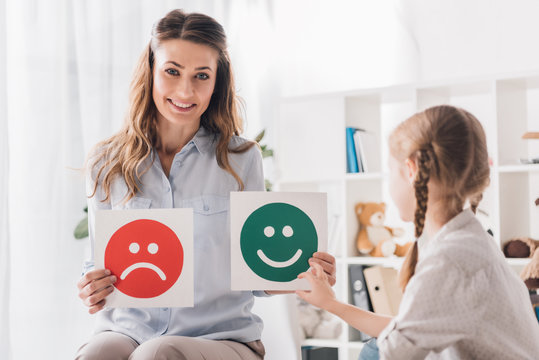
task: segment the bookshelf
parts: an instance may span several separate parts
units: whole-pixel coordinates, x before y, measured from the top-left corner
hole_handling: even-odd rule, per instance
[[[387,138],[391,130],[400,122],[415,113],[434,105],[449,104],[467,109],[481,121],[486,131],[489,153],[492,160],[491,182],[479,207],[487,212],[496,243],[500,245],[512,237],[529,236],[539,240],[539,208],[532,203],[539,195],[539,164],[520,164],[519,159],[539,156],[539,140],[522,140],[522,135],[527,131],[539,131],[539,72],[428,82],[336,93],[317,94],[282,99],[278,119],[275,124],[277,179],[276,188],[280,191],[319,191],[328,193],[329,251],[337,257],[337,283],[334,290],[340,299],[352,302],[348,282],[348,267],[353,264],[378,265],[401,268],[402,258],[375,258],[359,256],[354,243],[359,229],[353,207],[359,201],[383,201],[387,203],[386,222],[388,226],[404,228],[406,234],[401,240],[406,241],[413,239],[413,225],[402,222],[390,200],[387,177]],[[368,173],[347,173],[345,130],[348,127],[361,128],[374,134],[378,145],[379,156],[377,162],[368,166]],[[343,332],[339,339],[331,340],[307,339],[305,345],[339,347],[339,359],[346,360],[356,359],[363,346],[355,330],[343,323]],[[509,265],[519,272],[529,259],[508,259]]]

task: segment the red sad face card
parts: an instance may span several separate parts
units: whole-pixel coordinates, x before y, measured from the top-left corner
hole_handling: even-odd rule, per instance
[[[146,209],[144,210],[106,210],[97,212],[95,222],[95,254],[96,268],[108,268],[117,278],[114,292],[107,297],[107,307],[178,307],[193,306],[193,218],[192,209]]]

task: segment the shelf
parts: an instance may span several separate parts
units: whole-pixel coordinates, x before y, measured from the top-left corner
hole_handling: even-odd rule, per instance
[[[510,173],[531,172],[539,172],[539,164],[519,164],[517,165],[504,165],[500,166],[497,168],[500,173]]]
[[[347,343],[349,348],[354,349],[358,349],[358,350],[362,349],[365,343],[360,341],[351,341]]]
[[[337,348],[341,347],[347,343],[338,340],[332,339],[304,339],[306,340],[302,341],[301,346],[311,346],[330,347]]]
[[[375,265],[392,266],[392,267],[401,265],[405,257],[380,257],[360,256],[355,257],[351,257],[337,258],[337,262],[341,262],[347,264]]]
[[[525,266],[530,262],[531,258],[506,258],[506,262],[507,261],[509,265],[514,266]]]
[[[374,172],[370,173],[371,172],[367,172],[365,173],[347,173],[346,175],[346,179],[349,180],[370,180],[374,179],[378,180],[384,178],[386,175],[382,173],[378,172]]]
[[[539,157],[539,140],[522,140],[522,133],[538,131],[539,107],[539,70],[532,72],[507,74],[503,76],[485,76],[417,83],[328,94],[312,95],[284,100],[280,107],[277,153],[285,155],[278,159],[281,177],[291,179],[280,181],[286,191],[322,191],[328,193],[328,218],[334,220],[334,253],[338,265],[336,294],[340,301],[350,302],[353,296],[349,283],[350,269],[356,265],[389,267],[399,270],[405,258],[359,256],[356,244],[358,233],[358,215],[355,210],[357,203],[374,202],[386,204],[384,225],[406,230],[402,242],[413,240],[414,224],[403,222],[398,209],[392,201],[387,162],[390,154],[387,142],[391,131],[406,118],[429,107],[444,104],[460,107],[472,113],[481,123],[486,135],[487,147],[493,162],[490,185],[484,192],[480,207],[487,214],[481,222],[495,233],[494,240],[498,249],[509,239],[520,236],[539,239],[539,208],[533,204],[539,193],[539,164],[521,164],[518,159]],[[370,173],[347,173],[345,127],[362,128],[375,136],[374,158],[366,160]],[[321,339],[307,339],[301,345],[337,347],[342,360],[356,360],[364,344],[351,326],[345,326],[341,337],[333,340]],[[530,263],[530,258],[507,258],[506,263],[517,272]],[[321,148],[312,144],[325,144]]]

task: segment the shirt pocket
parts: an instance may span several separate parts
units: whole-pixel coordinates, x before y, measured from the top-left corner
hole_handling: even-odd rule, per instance
[[[228,197],[224,196],[212,195],[205,195],[203,196],[183,201],[182,207],[188,208],[192,208],[194,213],[200,215],[208,216],[223,213],[228,211],[229,203]]]

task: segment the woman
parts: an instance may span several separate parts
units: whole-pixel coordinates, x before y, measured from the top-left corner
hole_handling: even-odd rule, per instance
[[[268,292],[230,292],[230,242],[228,230],[229,191],[264,191],[261,153],[254,144],[239,137],[242,126],[238,111],[233,79],[224,30],[214,19],[202,14],[187,14],[180,10],[173,10],[156,23],[152,32],[152,39],[140,59],[131,85],[130,110],[122,130],[117,134],[98,144],[89,159],[89,220],[90,238],[93,243],[95,210],[102,209],[162,208],[194,208],[194,308],[125,308],[103,309],[107,296],[112,292],[115,279],[106,269],[92,270],[93,260],[87,263],[85,274],[78,283],[79,295],[92,314],[98,312],[96,333],[90,341],[79,349],[77,359],[112,359],[189,358],[263,359],[265,351],[261,340],[262,320],[250,312],[255,296],[266,296]],[[335,282],[335,260],[330,254],[316,252],[310,262],[318,262]]]

